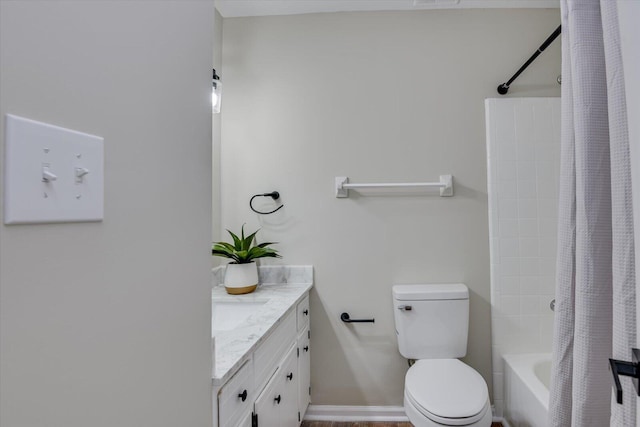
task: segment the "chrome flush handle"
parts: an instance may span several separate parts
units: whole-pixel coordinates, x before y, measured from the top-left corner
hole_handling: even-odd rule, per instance
[[[402,306],[398,306],[398,309],[402,311],[410,311],[412,310],[412,306],[410,305],[400,305]]]

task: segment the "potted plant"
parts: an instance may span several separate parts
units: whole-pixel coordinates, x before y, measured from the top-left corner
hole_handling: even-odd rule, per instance
[[[226,291],[230,294],[244,294],[253,292],[256,288],[258,284],[258,278],[257,265],[254,260],[260,258],[281,258],[277,251],[269,247],[274,242],[268,242],[255,244],[255,236],[259,230],[245,237],[243,224],[240,237],[227,229],[233,240],[233,244],[225,242],[214,242],[212,249],[212,255],[231,259],[232,261],[227,265],[225,275],[225,284]]]

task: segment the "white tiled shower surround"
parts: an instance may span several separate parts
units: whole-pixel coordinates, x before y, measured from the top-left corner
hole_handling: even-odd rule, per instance
[[[560,156],[560,98],[507,98],[485,100],[487,139],[489,219],[491,273],[492,336],[492,358],[494,401],[497,416],[502,416],[504,400],[502,355],[510,353],[527,353],[550,352],[553,328],[553,314],[549,307],[555,292],[555,268],[558,184]]]

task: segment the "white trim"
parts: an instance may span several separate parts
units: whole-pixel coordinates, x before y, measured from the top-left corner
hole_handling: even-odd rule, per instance
[[[402,406],[354,406],[332,405],[309,405],[308,409],[303,420],[314,421],[391,421],[400,422],[409,421]]]
[[[312,421],[377,421],[404,422],[409,421],[402,406],[355,406],[333,405],[309,405],[303,420]],[[493,417],[493,422],[498,422],[502,423],[503,427],[510,427],[509,423],[502,417]]]

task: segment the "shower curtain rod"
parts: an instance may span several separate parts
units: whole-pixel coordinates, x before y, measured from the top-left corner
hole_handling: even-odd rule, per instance
[[[534,61],[557,37],[561,32],[561,26],[558,26],[557,28],[544,42],[536,51],[512,77],[505,83],[503,83],[497,87],[497,90],[500,95],[503,95],[507,93],[512,82]]]

